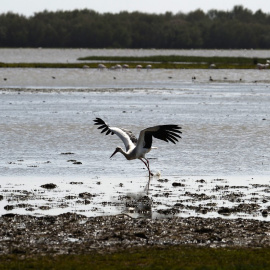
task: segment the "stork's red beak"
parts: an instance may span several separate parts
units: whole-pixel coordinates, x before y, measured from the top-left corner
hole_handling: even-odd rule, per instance
[[[111,158],[120,150],[116,149],[110,157]]]

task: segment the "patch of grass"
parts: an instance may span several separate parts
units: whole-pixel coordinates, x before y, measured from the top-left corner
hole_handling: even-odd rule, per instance
[[[265,269],[270,269],[270,248],[211,248],[185,247],[177,246],[179,247],[155,248],[142,248],[134,249],[108,254],[103,254],[93,253],[86,255],[69,255],[47,256],[40,256],[23,259],[14,255],[0,256],[0,269],[18,269],[22,270],[27,269],[63,269],[67,270],[78,269],[164,269],[179,269],[224,270],[228,269],[232,270]]]
[[[215,56],[211,57],[189,56],[168,55],[168,56],[161,55],[157,56],[134,57],[119,56],[115,57],[105,56],[93,56],[78,58],[78,60],[85,61],[107,61],[130,62],[138,62],[169,63],[169,62],[174,63],[186,63],[209,64],[213,63],[218,64],[226,64],[249,65],[256,65],[258,62],[265,63],[267,59],[261,58],[234,57],[219,57]]]

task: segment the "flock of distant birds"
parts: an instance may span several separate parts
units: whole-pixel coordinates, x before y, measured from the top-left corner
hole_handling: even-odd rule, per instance
[[[124,65],[117,64],[108,68],[107,67],[106,65],[100,63],[97,68],[100,70],[108,69],[112,70],[129,69],[129,65],[127,64],[122,64]],[[260,70],[263,69],[268,69],[270,64],[270,60],[266,60],[266,62],[265,64],[261,63],[257,63],[256,68]],[[209,65],[209,69],[215,69],[218,67],[213,63]],[[152,65],[150,64],[149,64],[145,66],[145,69],[148,70],[152,69]],[[136,68],[138,71],[142,69],[144,67],[141,65],[137,65]],[[90,67],[88,65],[85,65],[82,67],[86,69]]]
[[[125,70],[129,69],[129,65],[127,64],[122,64],[124,65],[117,64],[113,66],[109,67],[101,63],[97,66],[98,71],[99,70],[103,70],[107,69],[112,70]],[[257,63],[256,66],[256,68],[260,70],[264,69],[268,69],[270,65],[270,60],[266,60],[266,62],[265,64],[261,63]],[[139,64],[135,67],[137,71],[143,70],[141,69],[145,68],[146,70],[150,70],[152,69],[152,65],[150,64],[148,64],[144,67],[141,65]],[[209,67],[209,69],[217,69],[217,66],[214,64],[210,64]],[[83,69],[87,69],[91,68],[87,65],[85,65],[84,64]],[[210,82],[214,82],[215,81],[210,75],[209,80]],[[196,81],[196,77],[194,76],[192,76],[192,82],[194,82]],[[2,79],[5,81],[9,80],[5,77],[5,78]],[[56,79],[56,77],[52,76],[52,79]],[[227,80],[227,77],[224,77],[224,80]],[[241,82],[242,80],[240,77],[239,81]],[[170,79],[172,79],[172,77],[167,77]],[[256,82],[258,81],[253,81]]]
[[[110,70],[124,70],[129,69],[129,65],[127,64],[122,64],[124,65],[117,64],[108,68],[106,65],[100,63],[99,65],[98,63],[98,69],[101,70],[109,69]],[[270,60],[266,60],[266,62],[265,64],[259,63],[257,63],[256,68],[260,70],[263,69],[268,69],[270,64]],[[213,63],[209,65],[209,69],[217,69],[217,66]],[[152,65],[149,64],[145,66],[145,69],[148,70],[152,69]],[[144,67],[141,65],[137,65],[136,67],[137,71],[139,71]],[[215,80],[214,80],[211,75],[209,78],[210,83],[211,82],[217,81]],[[192,76],[192,82],[195,82],[196,80],[196,76]],[[89,68],[89,66],[85,65],[84,64],[83,68]],[[224,76],[224,81],[225,81],[229,78],[225,77]],[[242,82],[242,78],[240,78],[239,81]],[[169,78],[170,79],[172,79],[171,75]],[[254,81],[255,83],[258,81]],[[114,78],[115,80],[115,77]]]
[[[124,70],[129,69],[129,65],[127,64],[122,64],[124,65],[117,64],[113,66],[112,66],[109,68],[107,68],[107,66],[103,64],[98,64],[98,69],[101,70],[108,69],[115,70],[119,70],[123,69]],[[148,70],[152,69],[152,65],[150,64],[149,64],[145,66],[146,70]],[[141,65],[137,65],[136,68],[139,72],[142,68],[144,67]],[[89,66],[85,65],[84,64],[83,68],[89,68]]]

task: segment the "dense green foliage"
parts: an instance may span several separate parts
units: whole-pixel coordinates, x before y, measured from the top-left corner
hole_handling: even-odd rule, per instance
[[[218,248],[220,249],[210,248],[182,247],[168,247],[163,249],[153,248],[144,248],[128,250],[124,252],[117,252],[109,254],[99,254],[95,253],[83,255],[33,256],[29,258],[23,259],[15,255],[11,255],[1,256],[0,270],[9,269],[64,269],[68,270],[75,269],[164,269],[191,269],[227,270],[269,269],[270,265],[270,250],[266,248],[259,249],[251,248],[248,249],[244,248]]]
[[[206,13],[201,10],[197,10],[186,14],[181,13],[173,14],[169,12],[162,14],[151,14],[136,12],[121,12],[117,14],[107,13],[101,14],[91,10],[82,10],[49,12],[47,11],[37,13],[33,16],[29,17],[11,13],[0,14],[0,47],[69,47],[102,48],[201,48],[210,49],[214,48],[237,49],[243,48],[270,49],[270,14],[264,13],[260,10],[253,12],[241,6],[236,6],[230,11],[225,11],[211,10]]]

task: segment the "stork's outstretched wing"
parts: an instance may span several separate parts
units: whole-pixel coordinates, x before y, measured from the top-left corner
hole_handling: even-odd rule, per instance
[[[178,140],[178,138],[182,138],[179,134],[183,133],[179,130],[182,128],[177,125],[159,125],[161,126],[156,126],[147,128],[141,131],[139,136],[138,145],[140,144],[143,148],[151,148],[152,142],[152,137],[168,142],[171,142],[175,144]]]
[[[132,132],[125,129],[123,129],[115,127],[111,127],[104,121],[100,118],[97,118],[93,121],[96,123],[94,124],[99,126],[98,129],[102,129],[101,133],[107,132],[105,134],[107,135],[112,134],[110,135],[116,134],[123,142],[126,148],[126,151],[131,150],[129,149],[134,148],[137,142],[137,138],[134,136]]]

